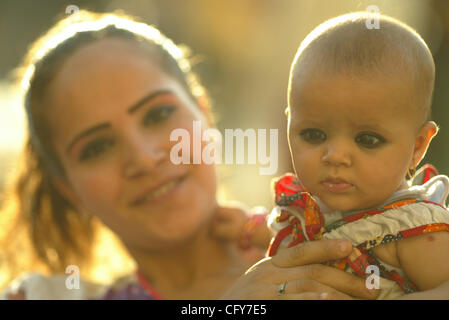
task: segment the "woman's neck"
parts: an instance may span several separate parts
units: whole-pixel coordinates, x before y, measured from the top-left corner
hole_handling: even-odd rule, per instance
[[[208,282],[217,281],[226,276],[226,272],[232,269],[236,261],[235,257],[229,244],[217,240],[209,235],[209,225],[190,239],[184,241],[170,248],[167,248],[161,251],[154,251],[146,249],[128,247],[129,251],[134,258],[138,266],[140,272],[145,278],[156,290],[161,295],[166,298],[170,298],[175,293],[181,296],[185,293],[189,299],[189,292],[194,292],[197,287],[201,287],[204,281]],[[242,272],[245,270],[238,270]]]

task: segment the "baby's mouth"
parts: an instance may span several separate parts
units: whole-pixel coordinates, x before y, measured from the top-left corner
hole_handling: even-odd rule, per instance
[[[321,182],[325,189],[332,193],[343,193],[347,191],[353,187],[353,184],[350,183],[341,178],[327,178]]]

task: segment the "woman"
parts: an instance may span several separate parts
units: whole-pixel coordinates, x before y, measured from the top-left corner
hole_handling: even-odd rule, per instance
[[[26,145],[23,171],[17,182],[15,197],[19,224],[24,227],[35,255],[51,274],[62,273],[68,265],[84,266],[90,259],[98,219],[116,234],[136,263],[137,272],[119,280],[112,286],[101,286],[82,281],[80,290],[68,290],[65,277],[33,275],[5,291],[5,297],[12,299],[87,299],[155,299],[215,299],[221,297],[232,299],[315,298],[374,298],[376,294],[365,289],[364,280],[316,263],[343,257],[350,253],[350,244],[340,250],[336,242],[316,242],[288,250],[273,258],[262,260],[240,278],[255,260],[228,241],[223,241],[212,233],[214,218],[234,209],[218,207],[216,195],[216,177],[214,165],[188,164],[174,165],[170,158],[170,152],[176,141],[170,141],[170,132],[183,127],[193,138],[192,121],[201,120],[203,131],[213,124],[207,96],[194,75],[182,50],[153,28],[124,16],[79,12],[75,17],[62,20],[33,46],[26,60],[26,70],[23,82],[30,135]],[[290,268],[290,272],[276,272],[280,268]]]

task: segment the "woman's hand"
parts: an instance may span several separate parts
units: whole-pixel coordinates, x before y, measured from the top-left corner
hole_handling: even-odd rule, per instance
[[[217,238],[222,240],[237,241],[241,248],[247,248],[253,246],[264,249],[267,249],[271,239],[272,235],[267,226],[265,219],[266,215],[262,215],[263,221],[257,222],[251,232],[244,228],[250,219],[250,216],[242,206],[238,207],[235,203],[233,207],[218,207],[211,225],[211,234]],[[247,245],[242,245],[243,242]]]
[[[236,207],[218,207],[211,226],[211,233],[216,237],[223,240],[237,240],[240,234],[241,230],[248,218],[247,212],[241,207],[234,206]]]
[[[318,299],[351,299],[355,298],[368,299],[376,299],[379,290],[367,290],[364,279],[350,274],[336,268],[319,264],[326,261],[347,257],[352,252],[352,244],[346,240],[318,240],[299,244],[293,247],[281,250],[273,257],[263,259],[248,269],[226,293],[221,299],[241,299],[245,300],[256,299],[291,299],[295,300]],[[279,292],[285,282],[284,293]]]

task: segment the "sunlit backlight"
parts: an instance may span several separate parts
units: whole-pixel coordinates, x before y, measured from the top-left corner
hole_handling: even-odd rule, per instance
[[[8,156],[8,154],[17,153],[22,148],[25,137],[25,116],[23,108],[21,106],[21,100],[20,91],[7,82],[2,80],[0,83],[0,157]]]

